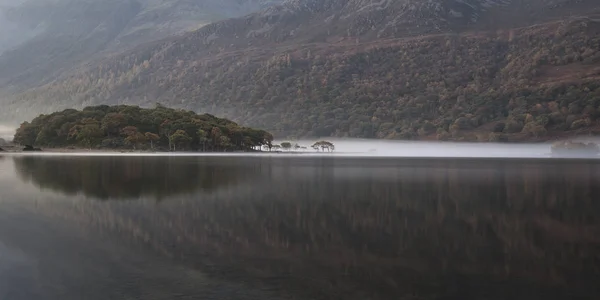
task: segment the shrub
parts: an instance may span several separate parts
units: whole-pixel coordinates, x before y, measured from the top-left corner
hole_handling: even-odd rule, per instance
[[[506,122],[506,124],[504,130],[505,133],[516,133],[521,132],[523,128],[523,124],[517,121],[513,120],[510,120]]]

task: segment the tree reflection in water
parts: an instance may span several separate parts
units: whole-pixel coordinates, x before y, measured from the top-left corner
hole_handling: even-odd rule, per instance
[[[94,225],[137,244],[147,245],[187,265],[193,265],[216,276],[255,282],[277,287],[287,293],[304,294],[314,299],[541,299],[597,299],[600,295],[597,285],[600,280],[600,200],[600,164],[590,161],[414,160],[372,160],[320,158],[253,158],[189,160],[161,158],[114,162],[54,160],[45,161],[17,159],[21,175],[42,186],[97,195],[150,195],[164,192],[164,179],[173,175],[171,191],[200,181],[211,187],[229,181],[227,188],[203,197],[182,196],[183,201],[157,206],[136,204],[106,207],[103,203],[89,202],[87,206],[104,209],[71,210],[80,222]],[[233,180],[241,176],[250,180],[245,185]],[[66,166],[72,170],[61,173],[56,171]]]
[[[32,183],[42,189],[47,189],[67,195],[83,194],[86,196],[106,200],[138,199],[142,197],[154,198],[160,200],[179,194],[189,194],[198,191],[208,191],[237,184],[252,171],[231,165],[227,166],[208,164],[198,164],[193,161],[189,161],[166,157],[159,159],[141,156],[135,157],[80,157],[58,156],[49,157],[31,156],[14,157],[15,169],[22,180]]]

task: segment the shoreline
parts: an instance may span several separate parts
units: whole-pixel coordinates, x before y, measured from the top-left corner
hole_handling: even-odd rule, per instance
[[[333,153],[331,152],[301,151],[262,151],[228,151],[224,152],[216,151],[160,151],[138,150],[104,149],[74,148],[42,148],[38,151],[26,151],[22,150],[22,147],[8,146],[10,147],[1,147],[3,151],[0,151],[0,153],[37,154],[79,154],[77,153],[86,154],[154,154],[163,155],[165,154],[186,155],[184,154],[197,155],[209,154],[207,155],[224,154],[226,155],[231,154],[303,154],[326,153]]]

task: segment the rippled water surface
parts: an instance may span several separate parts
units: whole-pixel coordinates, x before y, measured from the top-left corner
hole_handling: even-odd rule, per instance
[[[499,158],[397,158],[313,156],[74,156],[0,156],[0,300],[43,299],[443,299],[600,299],[600,160],[505,159]]]

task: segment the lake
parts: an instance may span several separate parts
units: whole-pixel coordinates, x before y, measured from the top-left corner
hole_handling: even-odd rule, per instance
[[[402,158],[323,156],[242,156],[94,156],[0,155],[0,300],[45,299],[432,299],[600,299],[600,188],[600,160],[578,160],[498,158]]]

